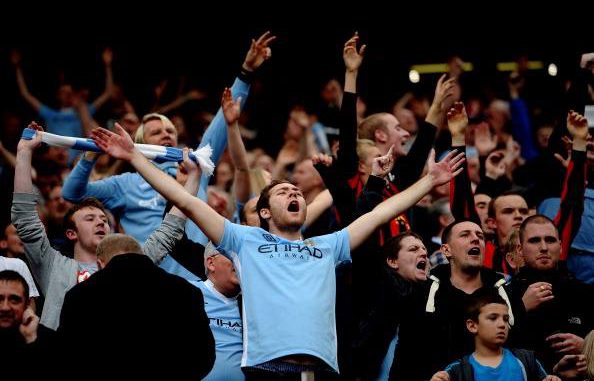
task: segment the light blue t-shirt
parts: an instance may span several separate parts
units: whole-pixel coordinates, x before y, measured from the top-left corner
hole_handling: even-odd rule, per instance
[[[39,114],[46,124],[46,131],[53,134],[72,137],[83,137],[83,132],[82,123],[78,114],[74,108],[67,108],[59,110],[52,109],[45,105],[42,105],[39,110]],[[71,149],[69,151],[69,164],[74,160],[73,159],[81,152]],[[96,109],[92,104],[88,104],[88,110],[91,116],[96,113]]]
[[[503,351],[503,358],[500,364],[496,367],[485,366],[478,363],[473,354],[469,356],[469,361],[473,368],[474,378],[475,381],[525,381],[527,377],[525,369],[519,360],[508,350],[505,349]],[[450,366],[447,367],[447,372]]]
[[[244,345],[242,366],[254,366],[281,357],[297,354],[306,354],[318,357],[338,372],[335,312],[336,287],[335,266],[340,262],[350,260],[349,236],[346,228],[335,233],[303,240],[289,241],[259,228],[237,225],[225,220],[224,235],[217,250],[233,261],[241,283],[243,297]]]
[[[202,380],[211,381],[243,381],[245,378],[241,368],[241,360],[243,348],[242,343],[242,323],[239,311],[237,298],[229,298],[217,291],[209,279],[204,282],[200,281],[191,281],[190,283],[197,287],[202,291],[204,298],[205,310],[210,322],[210,327],[215,340],[216,359],[213,367],[210,373]]]
[[[67,200],[73,202],[79,202],[86,197],[94,197],[98,199],[109,209],[120,218],[120,222],[125,232],[143,244],[148,238],[161,224],[167,201],[143,179],[138,173],[125,173],[89,183],[88,179],[95,162],[82,158],[65,180],[62,190],[63,197]],[[174,176],[178,164],[170,161],[156,165],[162,170],[170,175]]]

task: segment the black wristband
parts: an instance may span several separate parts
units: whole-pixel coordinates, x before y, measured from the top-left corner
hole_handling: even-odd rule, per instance
[[[247,83],[250,84],[252,83],[255,77],[255,72],[247,70],[241,65],[239,73],[238,78]]]

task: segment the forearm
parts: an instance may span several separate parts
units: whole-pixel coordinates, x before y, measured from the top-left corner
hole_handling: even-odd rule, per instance
[[[348,226],[349,237],[351,250],[355,249],[366,239],[380,226],[386,223],[411,207],[415,204],[433,188],[433,180],[427,174],[410,187],[384,201],[380,204],[372,211],[360,217]]]
[[[318,195],[315,198],[310,205],[307,206],[307,212],[304,227],[308,227],[318,219],[322,214],[326,210],[332,206],[333,199],[330,191],[326,189]]]
[[[232,162],[235,168],[234,185],[235,193],[238,201],[243,203],[248,201],[250,194],[250,186],[249,169],[245,147],[242,140],[237,122],[233,125],[228,127],[228,133],[229,151]]]
[[[71,172],[64,182],[62,191],[64,199],[72,202],[76,202],[86,196],[87,192],[89,178],[96,160],[89,160],[84,157],[88,154],[85,153]]]
[[[33,193],[32,172],[32,168],[31,163],[33,152],[30,150],[18,150],[17,153],[15,170],[14,185],[14,193]]]
[[[174,214],[173,211],[174,207],[171,212],[167,214],[158,229],[151,234],[143,246],[143,252],[152,259],[154,263],[159,263],[174,250],[176,244],[182,239],[186,220],[185,216],[179,212],[181,216]]]
[[[165,114],[172,110],[174,110],[178,108],[184,104],[190,99],[187,95],[181,95],[171,102],[163,106],[156,106],[155,112],[162,114]]]
[[[539,155],[535,145],[532,136],[530,118],[527,106],[521,98],[514,98],[510,103],[512,126],[512,131],[522,148],[522,155],[527,161]]]
[[[16,77],[18,86],[22,97],[36,109],[38,112],[42,104],[32,95],[31,95],[26,84],[22,70],[19,65],[16,69]]]
[[[5,161],[12,167],[15,168],[16,166],[16,156],[2,145],[0,143],[0,154]]]
[[[199,173],[194,173],[189,175],[184,186],[186,192],[191,195],[195,195],[198,190],[200,181],[200,177]],[[178,208],[175,206],[173,206],[169,213],[169,214],[186,219],[186,215]]]
[[[113,73],[112,69],[111,64],[105,64],[105,88],[103,93],[93,102],[93,106],[98,109],[111,97],[113,90],[114,83],[113,78]]]
[[[353,92],[344,91],[339,117],[339,128],[340,132],[339,139],[338,162],[338,169],[346,180],[356,174],[358,165],[358,158],[356,150],[357,144],[357,120],[356,107],[357,95]]]
[[[138,150],[134,150],[133,156],[130,162],[144,179],[158,192],[164,197],[180,209],[186,216],[190,217],[205,234],[210,239],[216,244],[220,242],[224,229],[224,219],[203,201],[187,193],[183,187],[172,178],[150,163]]]
[[[356,83],[358,74],[358,70],[346,70],[345,75],[345,83],[344,90],[345,92],[356,93]]]

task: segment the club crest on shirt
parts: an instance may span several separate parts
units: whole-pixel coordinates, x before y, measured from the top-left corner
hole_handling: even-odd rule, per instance
[[[91,275],[91,273],[87,270],[82,270],[77,273],[77,283],[80,283],[88,279]]]
[[[265,240],[269,242],[277,242],[277,238],[270,234],[266,233],[265,233],[262,235]]]

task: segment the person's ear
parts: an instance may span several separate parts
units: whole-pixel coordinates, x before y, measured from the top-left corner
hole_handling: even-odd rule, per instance
[[[449,244],[445,243],[441,245],[440,250],[448,260],[450,259],[452,255],[451,253]]]
[[[476,322],[471,319],[467,319],[466,322],[466,327],[469,332],[473,334],[476,334],[478,331],[478,326],[477,322]]]
[[[75,241],[78,239],[78,235],[76,231],[73,229],[67,229],[65,232],[66,238],[71,241]]]
[[[396,270],[398,270],[398,260],[393,258],[387,258],[386,261],[387,265],[392,268]]]
[[[269,208],[262,208],[259,212],[259,216],[265,220],[269,220],[271,217],[271,213]]]
[[[386,132],[379,128],[374,131],[374,137],[376,142],[381,143],[386,143],[388,139]]]
[[[358,164],[358,172],[361,174],[367,174],[367,167],[365,163],[361,160],[360,160]]]
[[[99,270],[104,269],[107,263],[104,260],[103,258],[99,258],[98,256],[97,261],[97,265]]]
[[[211,273],[215,271],[214,259],[214,255],[210,255],[212,256],[207,257],[206,264],[208,271],[208,273]]]
[[[7,240],[0,240],[0,249],[4,250],[7,249],[8,245]]]

